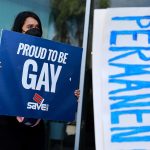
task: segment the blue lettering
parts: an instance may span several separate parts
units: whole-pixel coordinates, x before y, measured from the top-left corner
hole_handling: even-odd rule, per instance
[[[143,69],[147,69],[150,68],[150,65],[135,64],[123,64],[109,63],[110,66],[114,66],[119,68],[123,68],[124,69],[124,73],[122,73],[114,75],[110,75],[109,78],[114,78],[119,77],[130,76],[137,75],[146,74],[150,74],[150,71],[146,70]]]
[[[119,127],[111,128],[111,132],[113,132],[112,136],[111,137],[111,142],[118,142],[116,143],[125,142],[145,142],[150,141],[150,126],[141,126],[137,127]],[[141,133],[145,133],[143,134],[145,135],[137,135]],[[145,134],[146,132],[147,134],[146,136]],[[118,133],[113,133],[115,132],[116,132]]]
[[[136,115],[137,121],[138,123],[142,123],[143,121],[142,115],[145,114],[149,114],[150,112],[150,110],[145,110],[147,109],[143,110],[139,110],[138,109],[134,110],[124,110],[111,112],[111,123],[114,124],[119,124],[119,116],[124,115],[130,115],[128,114],[132,115],[132,114]]]
[[[121,36],[126,35],[132,35],[134,41],[138,40],[137,39],[138,34],[144,34],[148,35],[148,45],[150,42],[150,30],[128,30],[130,31],[126,30],[121,30],[123,31],[111,31],[110,42],[111,45],[114,44],[116,45],[117,40],[117,36],[119,35],[123,35]]]
[[[150,94],[140,94],[142,95],[138,95],[122,96],[111,96],[108,98],[114,101],[118,101],[115,103],[111,104],[111,110],[114,109],[126,108],[131,107],[141,107],[150,106],[150,102],[135,102],[135,100],[139,100],[147,98],[150,98]]]
[[[150,94],[147,92],[143,93],[150,87],[150,81],[143,76],[146,75],[150,75],[150,66],[149,62],[150,60],[150,56],[146,53],[150,51],[150,47],[146,45],[150,44],[150,30],[144,29],[150,27],[150,16],[128,16],[116,17],[118,16],[112,18],[113,21],[128,21],[130,24],[132,20],[135,26],[136,23],[139,28],[144,28],[138,30],[134,29],[130,30],[126,29],[122,30],[112,30],[110,33],[110,45],[109,50],[112,57],[108,61],[110,69],[117,69],[111,74],[109,74],[109,81],[108,81],[111,86],[109,92],[110,107],[111,123],[112,127],[111,128],[111,142],[121,143],[122,142],[150,142],[150,126],[146,126],[144,120],[146,115],[150,115],[150,108],[149,110],[150,103],[149,98],[150,100]],[[133,122],[132,124],[136,122],[136,125],[129,126],[123,127],[123,121],[121,121],[127,117],[129,117],[128,120],[131,119]],[[124,62],[127,60],[124,58],[134,58],[134,56],[140,60],[139,62]],[[142,37],[145,36],[146,41],[139,45],[142,42],[138,39]],[[126,40],[128,38],[127,43],[121,41]],[[143,90],[139,94],[137,90]],[[135,150],[145,150],[140,148]],[[129,39],[131,41],[131,45],[130,43]],[[143,46],[144,43],[147,44]]]
[[[125,88],[121,88],[114,90],[110,91],[109,94],[113,94],[121,92],[130,91],[137,90],[145,88],[150,88],[150,81],[143,81],[131,80],[117,79],[109,79],[109,83],[112,83],[121,84],[125,86]]]
[[[115,52],[119,51],[117,52],[122,51],[128,51],[126,53],[119,55],[113,58],[109,59],[109,62],[116,61],[114,60],[122,59],[123,58],[137,53],[140,59],[145,61],[149,61],[150,59],[150,57],[147,57],[144,53],[144,51],[149,51],[150,49],[150,47],[110,47],[109,50],[112,51],[117,51]]]
[[[150,16],[127,16],[123,17],[113,17],[112,20],[119,21],[136,21],[136,22],[140,28],[146,28],[150,27]],[[143,25],[142,22],[143,20],[147,20],[147,24],[144,23]]]

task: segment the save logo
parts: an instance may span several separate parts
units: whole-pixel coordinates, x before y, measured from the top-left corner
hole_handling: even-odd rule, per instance
[[[35,93],[33,99],[35,102],[28,102],[27,105],[27,109],[40,110],[44,111],[48,111],[48,109],[49,105],[47,104],[43,104],[44,100],[44,98],[39,95],[40,94]]]

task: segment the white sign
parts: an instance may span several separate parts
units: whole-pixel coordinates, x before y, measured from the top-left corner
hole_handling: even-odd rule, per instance
[[[93,50],[93,67],[93,88],[94,110],[95,127],[96,147],[97,150],[150,150],[150,8],[141,8],[116,8],[96,10],[95,9],[94,16]]]

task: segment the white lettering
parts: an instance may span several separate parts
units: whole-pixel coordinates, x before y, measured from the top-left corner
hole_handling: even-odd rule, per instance
[[[50,66],[49,67],[48,63],[43,63],[43,64],[39,77],[35,74],[37,73],[39,69],[37,65],[36,61],[29,59],[27,60],[26,60],[23,67],[22,80],[22,84],[25,89],[28,89],[41,90],[42,86],[44,86],[45,91],[48,92],[50,91],[51,92],[55,93],[56,89],[56,85],[62,68],[62,66],[57,66],[59,67],[55,68],[54,64],[50,64]],[[51,78],[51,82],[50,84],[50,80]],[[33,73],[34,71],[34,75]]]
[[[66,61],[68,53],[66,53],[60,52],[58,60],[59,64],[60,63],[66,64]]]
[[[35,89],[36,83],[36,81],[37,75],[33,74],[29,74],[29,73],[28,70],[29,72],[29,67],[32,67],[32,71],[35,72],[37,72],[37,67],[38,69],[37,64],[34,60],[30,59],[26,60],[28,61],[25,61],[23,68],[22,79],[22,84],[25,89]],[[30,79],[30,83],[27,83],[28,79]]]
[[[62,68],[62,66],[58,66],[56,72],[55,74],[55,72],[54,65],[52,64],[50,64],[51,76],[51,82],[52,80],[51,88],[51,92],[55,93],[56,88],[56,84],[58,80],[58,78],[60,74],[60,72]]]
[[[48,106],[50,105],[46,104],[40,104],[40,105],[37,103],[32,102],[28,102],[27,105],[27,109],[40,110],[44,111],[48,111]]]
[[[20,43],[18,47],[17,54],[20,54],[26,56],[38,58],[43,59],[45,59],[47,53],[47,49],[45,48],[40,47],[33,45],[26,44]]]
[[[45,87],[45,91],[48,92],[49,90],[49,78],[48,65],[47,63],[44,63],[40,74],[38,82],[36,88],[36,90],[41,90],[41,87],[44,86]]]
[[[23,43],[22,43],[20,43],[17,51],[17,54],[19,54],[22,49],[23,51],[24,45]]]

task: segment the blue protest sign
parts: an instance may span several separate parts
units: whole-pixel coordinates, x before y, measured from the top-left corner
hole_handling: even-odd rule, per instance
[[[74,95],[74,91],[78,89],[80,70],[81,58],[82,52],[82,48],[76,47],[61,43],[51,41],[37,37],[5,30],[3,30],[1,35],[0,56],[0,109],[0,114],[14,116],[20,116],[36,118],[40,118],[52,120],[58,120],[69,121],[74,120],[77,104],[77,99]]]

